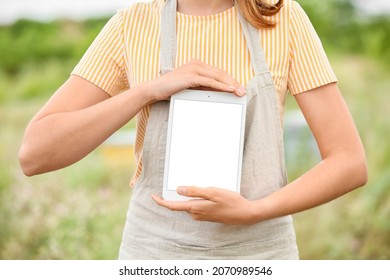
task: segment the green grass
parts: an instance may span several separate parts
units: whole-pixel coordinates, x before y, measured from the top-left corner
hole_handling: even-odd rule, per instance
[[[41,75],[32,68],[26,68],[24,74],[17,77],[17,82],[0,78],[0,87],[3,93],[15,94],[15,98],[7,98],[0,106],[0,259],[115,259],[117,256],[129,198],[131,193],[128,184],[133,170],[124,166],[112,166],[103,160],[100,148],[78,163],[63,170],[30,178],[24,177],[16,159],[25,126],[51,93],[67,76],[53,61],[43,65]],[[295,215],[295,223],[302,259],[390,259],[390,202],[388,198],[390,194],[390,146],[387,139],[390,134],[389,117],[390,97],[387,92],[390,87],[389,71],[382,68],[378,63],[359,57],[338,56],[331,59],[340,82],[341,89],[350,108],[366,148],[369,168],[369,181],[367,186],[323,206]],[[312,166],[313,161],[304,159],[288,165],[290,181]],[[293,99],[289,98],[288,109],[296,108]],[[43,96],[35,97],[36,90],[47,92]],[[133,127],[133,122],[126,127]]]

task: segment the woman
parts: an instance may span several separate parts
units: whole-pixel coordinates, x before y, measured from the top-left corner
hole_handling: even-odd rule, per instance
[[[157,0],[151,3],[141,3],[120,11],[111,19],[76,67],[71,76],[32,120],[27,129],[20,153],[20,161],[25,174],[29,176],[62,168],[79,160],[88,154],[137,114],[137,136],[135,150],[137,170],[130,184],[134,187],[119,257],[130,259],[223,259],[227,258],[254,259],[298,259],[298,252],[290,215],[327,202],[365,184],[367,177],[364,150],[353,122],[337,86],[337,82],[319,40],[306,15],[296,2],[289,0],[270,4],[266,1],[246,0],[214,0],[177,0]],[[184,196],[202,198],[185,202],[164,201],[161,196],[168,102],[164,101],[172,95],[186,88],[210,88],[242,96],[247,93],[248,102],[242,177],[240,194],[216,188],[179,187],[178,192]],[[293,94],[307,120],[320,149],[322,161],[295,181],[287,184],[284,163],[281,122],[286,94],[288,90]]]

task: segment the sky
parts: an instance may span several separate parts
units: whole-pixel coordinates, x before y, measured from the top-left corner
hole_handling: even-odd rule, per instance
[[[105,16],[114,14],[118,8],[122,8],[130,6],[132,3],[142,1],[152,1],[150,0],[0,0],[0,24],[9,24],[21,18],[30,18],[45,21],[64,17],[68,18],[81,19],[89,17]],[[359,4],[364,6],[364,10],[371,12],[386,12],[390,14],[390,0],[354,0]],[[312,0],[316,2],[321,0]]]

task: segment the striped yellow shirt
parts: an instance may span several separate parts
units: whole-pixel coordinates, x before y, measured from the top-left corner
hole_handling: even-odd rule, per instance
[[[158,77],[159,70],[160,50],[159,39],[161,10],[165,0],[156,0],[150,3],[139,3],[120,11],[112,17],[90,47],[72,73],[88,80],[112,96],[131,87]],[[295,95],[323,85],[335,82],[336,78],[329,63],[320,41],[309,19],[297,2],[286,0],[284,6],[279,14],[272,18],[279,23],[275,28],[259,30],[260,36],[268,64],[275,84],[279,102],[280,113],[282,116],[287,92]],[[246,84],[254,74],[250,61],[250,55],[245,42],[236,9],[233,7],[221,13],[209,16],[193,16],[177,12],[177,47],[176,67],[183,65],[191,59],[198,59],[206,63],[223,69],[242,84]],[[148,121],[150,106],[141,110],[137,117],[137,134],[135,146],[135,155],[137,166],[131,185],[135,183],[142,171],[142,152],[145,132]]]

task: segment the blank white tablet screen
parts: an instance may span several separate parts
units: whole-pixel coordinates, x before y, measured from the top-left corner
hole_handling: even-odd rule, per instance
[[[168,166],[168,173],[167,186],[168,190],[175,190],[180,186],[216,187],[228,189],[233,191],[237,190],[239,174],[239,159],[243,105],[236,104],[212,102],[183,100],[177,99],[174,104],[170,148],[170,156]]]

